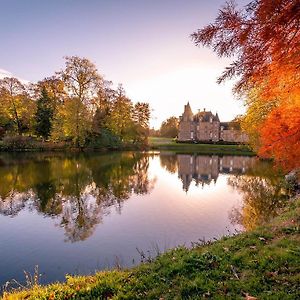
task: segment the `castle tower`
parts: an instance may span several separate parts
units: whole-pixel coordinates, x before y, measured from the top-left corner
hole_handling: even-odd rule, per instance
[[[193,117],[193,113],[190,106],[189,101],[184,107],[184,112],[182,116],[183,121],[192,121]]]
[[[194,116],[190,106],[189,101],[184,107],[184,111],[182,116],[180,117],[179,128],[178,140],[181,141],[189,141],[194,140],[195,136],[195,131],[193,119]]]

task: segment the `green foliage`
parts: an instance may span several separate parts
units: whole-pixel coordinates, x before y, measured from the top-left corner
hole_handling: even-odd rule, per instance
[[[43,87],[41,95],[37,102],[37,110],[35,116],[36,123],[35,128],[37,135],[42,137],[46,140],[50,135],[52,127],[52,121],[54,110],[51,104],[51,100],[45,87]]]
[[[4,295],[4,300],[19,299],[147,299],[201,299],[205,298],[218,299],[244,299],[251,296],[255,299],[296,299],[300,298],[299,285],[300,274],[299,259],[299,237],[300,199],[298,199],[279,217],[272,221],[269,225],[232,237],[226,237],[214,243],[208,242],[190,249],[183,247],[172,249],[161,255],[152,261],[141,265],[131,270],[110,271],[100,272],[92,276],[67,277],[67,282],[62,284],[56,283],[45,287],[36,286],[28,290]]]
[[[178,136],[178,118],[174,117],[171,117],[169,118],[163,122],[160,128],[160,135],[161,137],[165,137],[174,138]]]
[[[87,137],[85,142],[85,146],[95,148],[106,148],[111,149],[120,148],[122,147],[122,143],[119,137],[113,134],[110,130],[106,128],[102,128],[99,133],[95,134],[91,134]]]

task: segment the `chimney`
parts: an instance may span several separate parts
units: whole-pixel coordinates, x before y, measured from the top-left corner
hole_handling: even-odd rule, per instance
[[[205,108],[203,110],[205,113]]]

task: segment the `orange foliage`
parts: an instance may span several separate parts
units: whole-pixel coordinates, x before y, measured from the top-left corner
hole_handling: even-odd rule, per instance
[[[272,101],[273,99],[277,99],[278,103],[276,107],[271,109],[268,115],[259,129],[261,147],[258,153],[262,156],[273,157],[276,161],[278,163],[287,170],[300,167],[300,80],[300,71],[295,65],[278,64],[274,63],[270,65],[270,70],[268,78],[263,85],[263,88],[260,96],[263,101]]]
[[[287,170],[300,167],[300,105],[283,105],[274,109],[269,115],[263,124],[260,130],[262,146],[260,149],[259,154],[263,156],[271,156],[275,158],[277,162],[283,166]]]

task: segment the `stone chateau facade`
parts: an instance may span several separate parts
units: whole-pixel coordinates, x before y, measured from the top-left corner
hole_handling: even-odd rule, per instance
[[[238,124],[233,122],[220,122],[217,112],[215,115],[210,111],[203,110],[194,115],[192,111],[189,102],[184,107],[184,112],[179,121],[179,127],[178,142],[186,142],[190,141],[197,142],[221,142],[219,141],[238,143],[248,143],[248,138],[247,134],[241,131]]]

